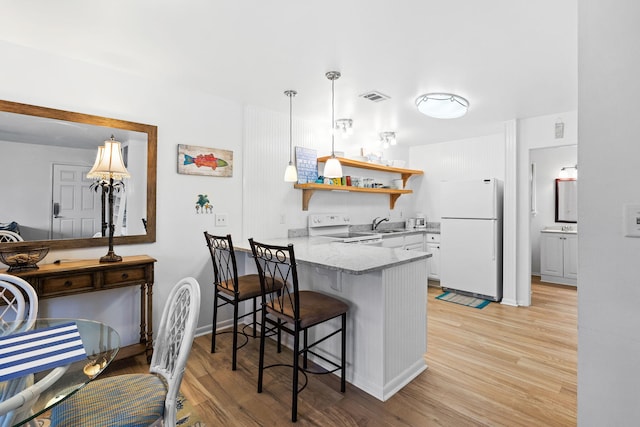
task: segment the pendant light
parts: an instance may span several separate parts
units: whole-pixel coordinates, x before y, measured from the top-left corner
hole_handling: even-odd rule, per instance
[[[284,179],[285,182],[297,182],[298,179],[297,170],[295,166],[292,161],[292,98],[298,94],[295,90],[288,90],[283,93],[289,97],[289,107],[290,105],[289,114],[289,163],[285,170]]]
[[[332,101],[331,134],[332,148],[331,157],[327,161],[324,168],[324,176],[327,178],[338,178],[342,177],[342,169],[341,165],[339,161],[335,156],[334,146],[335,132],[334,102],[334,85],[335,81],[341,76],[341,73],[337,71],[330,71],[325,74],[328,79],[331,80],[332,88]]]

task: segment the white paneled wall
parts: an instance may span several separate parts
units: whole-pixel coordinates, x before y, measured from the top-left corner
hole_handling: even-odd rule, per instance
[[[490,178],[504,179],[505,169],[505,160],[504,137],[502,133],[482,137],[414,147],[410,148],[410,168],[424,170],[424,178],[418,189],[414,189],[416,209],[425,213],[429,221],[440,221],[440,182],[448,180],[464,180]]]
[[[389,216],[393,219],[401,220],[415,212],[413,195],[403,196],[398,199],[393,212],[389,208],[389,197],[385,195],[357,193],[319,191],[314,193],[309,205],[309,211],[302,211],[302,191],[294,189],[292,184],[283,181],[284,170],[289,160],[289,115],[279,113],[253,106],[247,106],[244,110],[244,144],[243,151],[248,154],[244,157],[243,196],[244,238],[255,237],[287,237],[287,229],[306,228],[308,213],[337,212],[349,214],[354,224],[370,223],[375,216]],[[319,156],[329,155],[331,146],[330,137],[326,131],[326,123],[312,123],[293,117],[293,145],[316,149]],[[345,167],[344,174],[370,177],[385,181],[401,177],[398,175]],[[337,137],[335,149],[357,154],[358,141],[346,142]],[[407,188],[419,188],[422,176],[411,177]],[[388,154],[399,156],[404,150],[396,150]],[[319,164],[319,169],[322,174],[323,164]]]
[[[255,237],[286,237],[288,228],[306,228],[306,215],[300,215],[302,191],[292,189],[292,183],[283,182],[284,172],[289,160],[289,116],[252,106],[247,106],[244,111],[245,147],[243,187],[244,207],[244,238]],[[313,126],[293,117],[293,145],[311,148],[315,148],[313,143],[315,130]]]

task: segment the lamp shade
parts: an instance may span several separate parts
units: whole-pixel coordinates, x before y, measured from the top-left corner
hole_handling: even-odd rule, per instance
[[[324,177],[329,178],[341,178],[343,174],[341,165],[337,158],[331,156],[327,161],[324,168]]]
[[[97,177],[111,177],[117,180],[130,177],[130,175],[126,168],[122,157],[121,144],[112,137],[110,140],[105,141],[105,144],[103,148],[103,153],[97,166],[93,168],[89,173],[96,174]]]
[[[444,119],[458,118],[465,115],[469,106],[469,102],[464,98],[455,94],[445,93],[430,93],[419,96],[416,100],[416,106],[420,112],[430,117]]]
[[[289,163],[285,170],[284,179],[285,182],[297,182],[298,178],[297,174],[297,170],[295,166],[291,163]]]
[[[106,174],[96,172],[104,154],[104,146],[100,146],[98,149],[95,162],[92,168],[87,174],[87,178],[94,179],[107,179],[110,177]]]

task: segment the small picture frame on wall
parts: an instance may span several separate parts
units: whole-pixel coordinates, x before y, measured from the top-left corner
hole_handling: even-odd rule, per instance
[[[221,177],[231,177],[233,172],[233,151],[199,146],[178,144],[178,174],[199,175]]]

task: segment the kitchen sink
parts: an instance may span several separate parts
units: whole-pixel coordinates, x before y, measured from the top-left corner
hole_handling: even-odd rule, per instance
[[[386,229],[382,230],[376,230],[377,233],[385,234],[396,233],[404,232],[407,230],[401,229]]]

